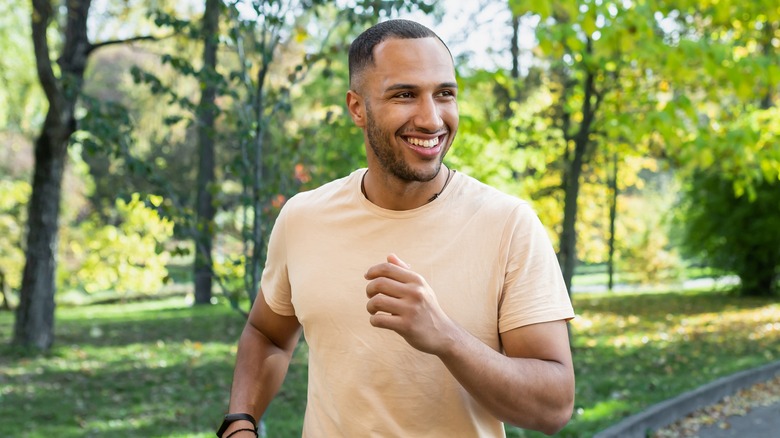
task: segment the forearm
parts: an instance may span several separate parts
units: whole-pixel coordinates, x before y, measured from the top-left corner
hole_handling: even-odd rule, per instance
[[[247,324],[240,338],[230,398],[229,412],[234,413],[244,412],[252,414],[258,421],[281,386],[286,374],[292,354],[292,349],[286,350],[277,346],[250,324]]]
[[[494,350],[457,325],[451,336],[452,341],[446,349],[438,355],[450,372],[469,393],[485,408],[502,421],[521,427],[541,431],[548,434],[555,433],[567,423],[572,415],[574,379],[571,365],[552,360],[510,357]]]

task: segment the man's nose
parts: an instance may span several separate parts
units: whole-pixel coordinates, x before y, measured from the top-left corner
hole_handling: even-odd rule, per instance
[[[441,109],[437,104],[433,96],[427,96],[420,99],[416,109],[415,119],[414,121],[416,127],[430,132],[437,132],[443,125],[443,120],[441,116]]]

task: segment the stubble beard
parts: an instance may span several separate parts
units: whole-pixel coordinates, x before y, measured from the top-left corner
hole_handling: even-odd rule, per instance
[[[435,166],[433,170],[414,169],[404,158],[403,151],[394,149],[390,140],[395,135],[381,129],[375,121],[373,114],[369,106],[367,104],[366,109],[367,120],[366,121],[366,131],[369,145],[377,159],[380,165],[386,171],[402,181],[413,182],[427,182],[433,180],[439,173],[441,168],[444,154],[441,154],[438,158]]]

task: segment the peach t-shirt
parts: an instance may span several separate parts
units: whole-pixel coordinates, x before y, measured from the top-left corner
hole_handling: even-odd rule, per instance
[[[272,231],[261,286],[270,309],[279,314],[299,318],[309,350],[308,399],[303,430],[304,437],[504,437],[503,425],[475,401],[452,376],[437,357],[415,350],[394,332],[370,326],[364,275],[369,267],[385,261],[388,254],[395,253],[428,281],[445,313],[494,350],[501,351],[499,333],[531,324],[575,317],[552,246],[543,227],[528,204],[457,172],[440,198],[415,210],[387,211],[366,200],[359,186],[365,168],[309,192],[297,194],[285,205]]]

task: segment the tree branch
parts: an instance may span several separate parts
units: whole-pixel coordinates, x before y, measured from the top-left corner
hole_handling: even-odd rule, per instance
[[[158,41],[163,39],[172,37],[173,35],[168,36],[160,38],[152,36],[146,35],[148,36],[138,36],[126,39],[109,40],[94,44],[91,44],[88,50],[87,49],[87,54],[90,54],[94,51],[100,48],[112,45],[126,44],[139,41]]]
[[[50,105],[60,106],[61,94],[57,84],[57,80],[54,74],[49,53],[49,47],[47,39],[47,29],[51,19],[52,10],[51,5],[48,1],[38,0],[33,0],[32,27],[32,36],[38,77]]]

